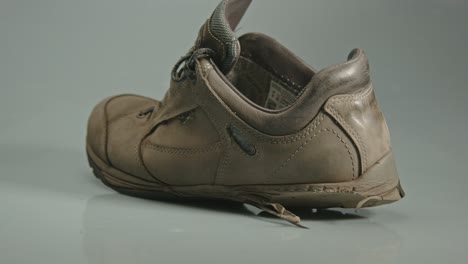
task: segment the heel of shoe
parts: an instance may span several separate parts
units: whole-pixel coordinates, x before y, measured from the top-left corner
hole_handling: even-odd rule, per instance
[[[379,160],[362,175],[358,179],[354,181],[354,185],[355,191],[363,195],[368,196],[379,195],[385,193],[398,187],[399,183],[399,178],[394,158],[393,153],[390,151]]]
[[[355,191],[366,198],[360,201],[355,208],[377,206],[383,204],[391,203],[400,200],[405,196],[405,192],[402,189],[395,162],[392,152],[390,152],[378,161],[363,175],[359,178],[355,187]]]
[[[280,186],[268,186],[268,192],[258,192],[258,194],[268,197],[271,202],[275,202],[290,206],[325,208],[335,207],[354,208],[368,207],[391,203],[400,200],[405,195],[401,186],[392,152],[389,152],[379,160],[361,176],[355,180],[346,182],[332,183],[308,184]]]
[[[379,205],[391,203],[402,199],[405,195],[400,182],[393,154],[391,151],[373,165],[368,171],[355,181],[353,183],[353,192],[362,198],[357,204],[353,201],[345,204],[345,207],[349,207],[356,208],[377,206]]]

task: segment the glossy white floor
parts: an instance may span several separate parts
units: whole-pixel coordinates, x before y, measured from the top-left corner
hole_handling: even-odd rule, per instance
[[[86,119],[95,103],[111,94],[130,92],[161,98],[167,86],[171,66],[192,44],[199,27],[217,4],[217,0],[191,1],[103,1],[1,0],[0,6],[0,263],[310,263],[465,263],[468,256],[467,174],[465,168],[466,163],[467,99],[467,1],[403,0],[303,1],[255,1],[242,24],[241,32],[262,31],[274,36],[311,64],[318,68],[344,60],[348,51],[355,47],[366,49],[371,61],[372,74],[378,98],[389,124],[400,174],[407,196],[399,203],[370,210],[352,211],[336,210],[299,212],[308,230],[297,228],[261,213],[249,206],[221,203],[183,204],[142,200],[117,194],[93,177],[85,159],[84,142]]]

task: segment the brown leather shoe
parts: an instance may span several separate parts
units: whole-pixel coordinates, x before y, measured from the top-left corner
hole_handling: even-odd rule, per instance
[[[194,47],[175,65],[169,90],[162,101],[135,95],[119,95],[105,99],[95,107],[88,124],[87,151],[93,171],[104,183],[122,193],[149,198],[171,197],[184,198],[208,198],[227,199],[251,204],[298,225],[299,218],[282,206],[303,206],[317,208],[339,207],[356,208],[374,206],[394,202],[404,197],[392,154],[389,134],[384,118],[377,104],[370,78],[368,61],[363,51],[357,48],[351,52],[346,62],[316,71],[272,38],[258,33],[249,33],[237,38],[234,31],[251,0],[223,0],[202,27]]]

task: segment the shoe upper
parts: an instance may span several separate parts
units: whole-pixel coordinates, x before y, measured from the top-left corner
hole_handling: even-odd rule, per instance
[[[120,95],[108,98],[97,105],[91,114],[88,125],[87,144],[90,150],[110,166],[133,176],[137,179],[171,185],[251,185],[274,184],[329,183],[355,180],[375,164],[391,150],[389,133],[383,116],[378,107],[369,75],[369,65],[365,53],[359,49],[352,50],[346,62],[317,71],[298,58],[290,51],[272,38],[260,33],[249,33],[237,38],[234,31],[251,1],[247,0],[224,0],[218,5],[213,14],[201,28],[194,46],[174,67],[169,90],[161,101],[135,95]]]

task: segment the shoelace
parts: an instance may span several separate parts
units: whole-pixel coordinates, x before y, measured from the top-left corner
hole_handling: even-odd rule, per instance
[[[195,70],[195,64],[197,59],[202,58],[207,58],[214,55],[214,51],[208,48],[201,48],[197,49],[191,48],[188,53],[179,59],[179,60],[175,65],[172,71],[171,75],[173,81],[181,81],[188,77],[188,78],[193,79],[195,76],[194,72]],[[181,66],[184,62],[184,66],[181,68]]]

